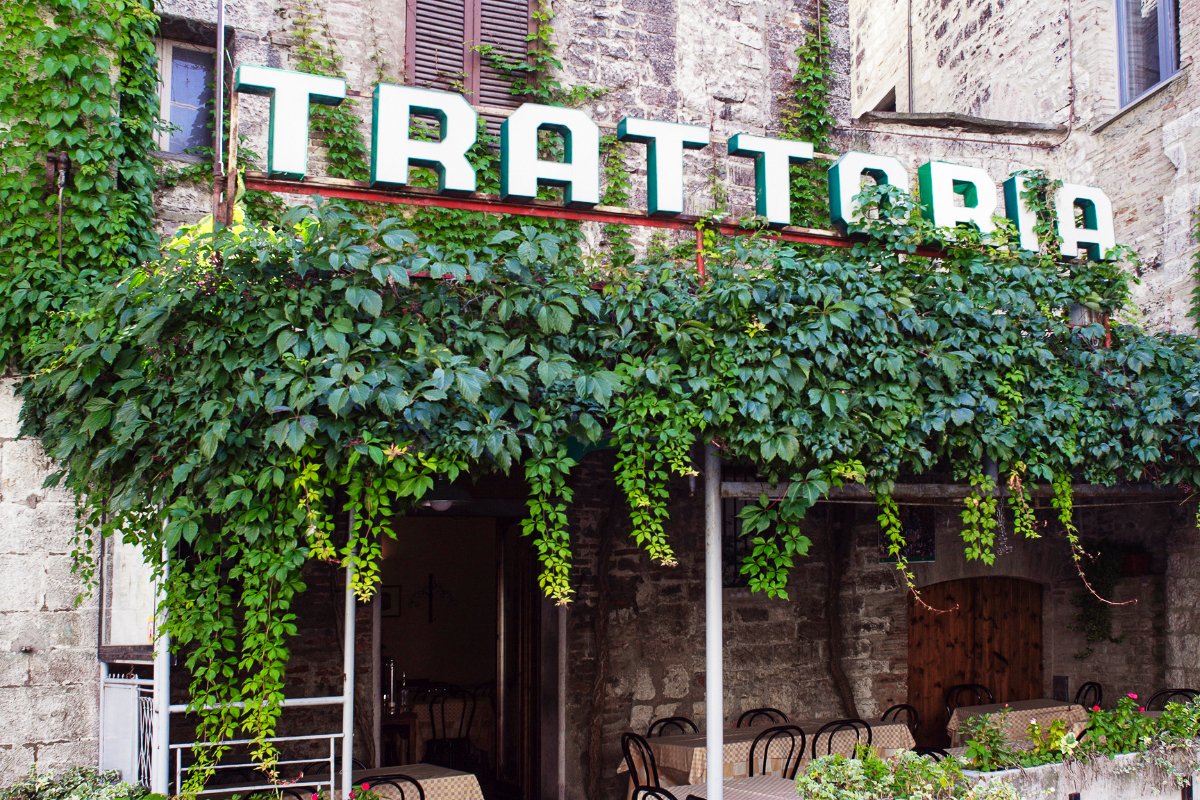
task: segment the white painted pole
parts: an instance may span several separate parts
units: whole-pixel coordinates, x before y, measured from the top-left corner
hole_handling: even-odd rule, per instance
[[[354,572],[352,564],[346,567],[346,579],[344,620],[343,669],[344,669],[342,715],[342,777],[341,794],[346,799],[352,790],[354,717],[355,697],[355,595],[352,587]]]
[[[721,466],[716,449],[711,443],[705,446],[704,476],[705,480],[705,540],[706,544],[705,575],[706,731],[707,800],[723,800],[724,736],[723,681],[722,538],[720,486],[721,482]]]
[[[165,546],[162,551],[162,569],[156,593],[157,611],[153,681],[152,734],[150,789],[152,793],[169,795],[170,771],[170,643],[166,628],[165,587],[168,577],[168,553]]]

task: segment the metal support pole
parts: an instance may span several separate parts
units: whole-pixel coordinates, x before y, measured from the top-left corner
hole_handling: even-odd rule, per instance
[[[345,609],[343,654],[344,668],[342,714],[342,735],[341,796],[347,798],[352,789],[354,717],[355,703],[355,634],[356,619],[355,596],[352,586],[354,571],[352,564],[346,567]]]
[[[724,739],[723,734],[723,638],[721,524],[721,464],[715,447],[710,443],[705,446],[704,474],[705,480],[705,574],[706,732],[707,796],[710,800],[723,800]]]
[[[224,22],[225,0],[216,0],[216,40],[214,101],[215,99],[214,122],[213,167],[212,208],[215,231],[220,226],[223,215],[222,198],[225,187],[224,162],[224,128],[225,50]]]
[[[162,553],[162,568],[156,595],[158,606],[156,629],[153,680],[153,709],[150,790],[154,794],[169,795],[170,771],[170,643],[166,628],[165,587],[169,571],[168,552],[164,546]]]

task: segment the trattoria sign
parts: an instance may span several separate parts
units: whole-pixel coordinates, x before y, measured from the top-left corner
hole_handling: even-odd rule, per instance
[[[438,175],[440,192],[469,193],[476,191],[476,174],[466,155],[478,136],[478,115],[463,96],[454,93],[383,83],[374,88],[370,184],[382,188],[408,186],[411,166],[430,168]],[[589,207],[600,202],[600,130],[581,110],[527,103],[512,113],[501,125],[501,195],[508,200],[533,200],[541,184],[562,187],[566,204]],[[244,64],[237,69],[235,91],[270,96],[268,171],[272,176],[301,180],[306,175],[310,103],[337,105],[347,96],[343,79]],[[670,217],[684,211],[684,150],[709,147],[712,131],[698,126],[628,117],[618,122],[617,139],[646,145],[647,212]],[[985,234],[993,231],[998,205],[998,188],[989,175],[979,168],[933,160],[918,167],[922,214],[940,228],[969,223]],[[737,133],[727,140],[728,155],[754,159],[757,213],[773,224],[790,224],[789,165],[814,158],[812,143]],[[1090,259],[1099,260],[1115,245],[1112,206],[1103,190],[1065,183],[1055,197],[1062,256],[1075,257],[1082,248]],[[829,170],[829,194],[832,222],[843,226],[854,218],[863,175],[910,192],[911,176],[897,158],[863,152],[843,154]],[[1021,248],[1038,250],[1034,213],[1022,199],[1022,177],[1014,174],[1003,183],[1005,213],[1019,231]],[[539,130],[560,135],[564,150],[561,161],[539,158]],[[413,139],[411,123],[415,116],[435,121],[441,130],[439,140]]]

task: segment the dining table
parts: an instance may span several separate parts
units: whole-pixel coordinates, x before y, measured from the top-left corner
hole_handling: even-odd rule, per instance
[[[367,783],[372,790],[388,800],[398,800],[400,795],[392,786],[372,783],[374,779],[398,773],[410,776],[419,782],[424,793],[425,800],[483,800],[483,794],[476,775],[431,764],[418,763],[354,771],[352,776],[355,787]],[[417,800],[414,796],[406,796],[404,800]]]
[[[1079,735],[1088,724],[1088,711],[1078,704],[1049,698],[1034,699],[970,706],[961,706],[953,710],[945,727],[952,746],[959,746],[966,743],[967,738],[963,731],[964,725],[969,718],[985,715],[1003,714],[1002,733],[1005,740],[1011,742],[1029,741],[1028,729],[1032,721],[1045,728],[1055,720],[1064,720],[1071,732]]]
[[[703,732],[653,737],[647,740],[656,762],[660,779],[665,786],[702,784],[708,780],[707,763],[707,737]],[[724,735],[722,778],[747,778],[750,750],[754,740],[770,723],[756,726],[726,729]],[[873,748],[883,755],[893,755],[901,750],[914,748],[915,744],[911,731],[903,721],[870,722]],[[801,761],[801,768],[811,760],[812,736],[830,719],[802,719],[787,723],[800,726],[806,736],[806,749]],[[768,768],[776,772],[780,771],[790,742],[776,739],[768,749]],[[844,731],[834,734],[834,752],[853,749],[854,734]],[[623,760],[617,772],[628,771]]]
[[[726,800],[796,800],[796,785],[795,781],[774,775],[760,775],[747,778],[731,778],[723,780],[723,795]],[[684,800],[689,797],[708,798],[708,783],[701,783],[692,785],[673,786],[668,790],[679,800]]]

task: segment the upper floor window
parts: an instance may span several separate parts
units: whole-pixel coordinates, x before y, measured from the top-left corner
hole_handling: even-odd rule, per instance
[[[157,44],[160,85],[160,115],[170,128],[159,133],[157,143],[161,152],[184,153],[193,148],[211,146],[213,134],[210,128],[215,70],[215,51],[211,48],[168,40],[160,40]]]
[[[499,57],[515,63],[527,56],[528,37],[533,22],[529,0],[407,0],[406,77],[408,84],[463,93],[474,104],[502,107],[516,107],[520,100],[511,94],[511,81],[478,51],[478,46],[484,45]]]
[[[1126,106],[1150,89],[1175,73],[1179,68],[1178,0],[1116,0],[1121,107]]]

